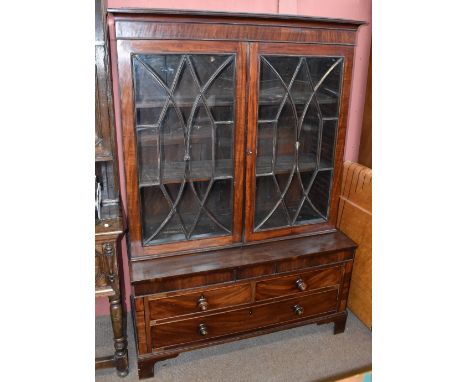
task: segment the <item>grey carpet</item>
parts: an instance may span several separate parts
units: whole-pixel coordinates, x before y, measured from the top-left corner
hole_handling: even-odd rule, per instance
[[[155,369],[155,378],[146,380],[153,382],[210,382],[231,381],[248,382],[252,381],[285,382],[308,382],[324,380],[356,370],[371,367],[371,333],[351,312],[348,317],[346,329],[343,334],[333,335],[333,324],[309,325],[258,337],[183,353],[176,358],[157,363]],[[138,381],[134,337],[130,321],[128,327],[130,373],[126,378],[118,378],[114,369],[96,370],[96,382],[129,382]],[[96,356],[108,355],[112,353],[112,333],[108,317],[96,318]]]

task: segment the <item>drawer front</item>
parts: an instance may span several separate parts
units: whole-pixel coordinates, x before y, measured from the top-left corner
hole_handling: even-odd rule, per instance
[[[279,277],[256,283],[256,300],[259,301],[271,298],[279,297],[297,293],[302,293],[319,288],[332,286],[340,284],[342,278],[343,266],[339,266],[335,267],[329,268],[303,273],[299,273],[295,275]]]
[[[186,314],[202,312],[251,302],[252,298],[251,288],[250,284],[242,284],[233,286],[211,289],[168,297],[155,299],[149,297],[149,302],[150,320],[155,320],[182,315]]]
[[[338,293],[337,290],[295,297],[287,300],[215,314],[164,324],[151,326],[151,333],[153,348],[162,348],[175,345],[189,343],[203,340],[252,330],[271,325],[336,311]]]

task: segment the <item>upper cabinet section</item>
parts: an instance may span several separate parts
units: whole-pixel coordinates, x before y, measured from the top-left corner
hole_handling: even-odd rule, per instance
[[[239,43],[146,41],[120,41],[118,45],[119,67],[119,80],[121,86],[125,166],[127,185],[129,226],[133,256],[152,255],[160,251],[169,253],[203,247],[231,245],[241,241],[244,179],[245,100],[245,52]]]
[[[130,242],[132,257],[153,257],[213,247],[220,247],[277,237],[333,230],[336,222],[340,173],[343,151],[356,23],[343,21],[220,14],[181,13],[173,15],[157,12],[153,14],[120,11],[115,13],[118,62]]]

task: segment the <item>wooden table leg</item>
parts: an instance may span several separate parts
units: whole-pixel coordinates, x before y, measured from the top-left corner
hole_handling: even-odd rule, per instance
[[[111,320],[114,336],[114,342],[115,354],[114,354],[117,373],[120,377],[125,377],[129,373],[128,364],[128,352],[127,348],[128,344],[124,324],[121,301],[119,293],[109,297]]]

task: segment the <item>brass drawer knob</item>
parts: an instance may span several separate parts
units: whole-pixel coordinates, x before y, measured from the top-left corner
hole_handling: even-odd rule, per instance
[[[201,336],[206,336],[208,334],[208,330],[205,324],[200,324],[198,328],[198,331]]]
[[[204,295],[201,295],[199,299],[198,300],[198,308],[202,311],[206,311],[208,308],[208,303]]]
[[[295,283],[297,288],[301,291],[305,291],[307,288],[307,284],[301,279],[303,278],[299,278]]]
[[[298,304],[297,304],[293,307],[294,313],[298,316],[299,316],[303,315],[304,311],[303,307],[302,307]]]

